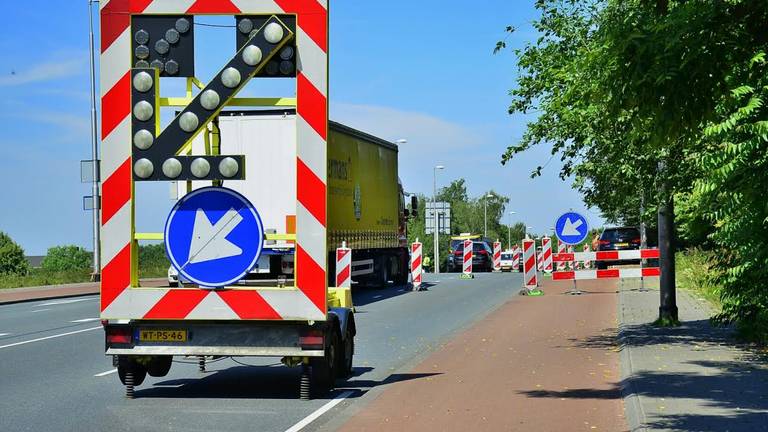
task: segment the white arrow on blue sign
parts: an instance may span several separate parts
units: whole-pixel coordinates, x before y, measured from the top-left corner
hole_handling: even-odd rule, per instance
[[[589,229],[587,221],[585,217],[575,212],[568,212],[559,217],[555,225],[555,231],[558,238],[564,243],[570,245],[575,245],[580,243],[586,239]]]
[[[262,251],[263,243],[263,227],[259,214],[251,203],[242,195],[230,189],[219,187],[207,187],[193,191],[180,199],[171,211],[167,219],[164,232],[166,252],[172,264],[182,277],[202,286],[211,287],[225,286],[241,279],[255,266]]]

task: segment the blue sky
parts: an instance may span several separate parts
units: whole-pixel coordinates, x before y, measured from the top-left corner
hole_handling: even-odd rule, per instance
[[[521,137],[526,119],[507,115],[508,91],[515,83],[515,59],[510,52],[491,55],[496,41],[504,37],[504,27],[513,24],[520,30],[508,39],[509,46],[517,46],[536,36],[528,24],[534,16],[533,0],[510,0],[464,2],[437,0],[370,2],[331,0],[330,57],[330,92],[331,118],[391,140],[407,139],[400,152],[400,175],[407,191],[432,194],[432,165],[443,164],[447,168],[438,174],[438,186],[464,176],[472,196],[491,189],[512,199],[513,221],[524,221],[538,232],[546,231],[561,212],[572,208],[584,211],[592,225],[602,222],[597,211],[584,209],[580,196],[557,177],[559,160],[552,160],[542,178],[529,179],[530,170],[549,161],[549,148],[534,149],[502,167],[499,160],[506,147]],[[68,2],[68,8],[53,0],[30,0],[7,4],[9,16],[0,32],[0,92],[0,122],[4,130],[0,142],[4,157],[0,158],[0,204],[0,230],[8,233],[31,254],[44,254],[49,246],[74,243],[91,249],[91,218],[82,208],[82,196],[90,194],[90,186],[79,182],[79,160],[90,158],[90,148],[87,13],[86,1]],[[232,29],[197,27],[197,69],[200,79],[209,78],[234,50]],[[136,187],[142,199],[138,206],[137,225],[139,230],[160,231],[171,204],[166,183]],[[283,82],[259,87],[265,95],[290,95],[292,90]],[[231,17],[204,17],[197,21],[229,24]],[[162,83],[163,92],[179,93],[181,85]],[[55,16],[39,12],[55,10]]]

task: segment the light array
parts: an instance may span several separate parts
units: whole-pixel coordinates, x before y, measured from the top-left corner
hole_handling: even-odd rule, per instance
[[[133,17],[131,25],[132,33],[132,63],[135,68],[154,68],[158,70],[161,76],[176,77],[194,77],[194,18],[190,15],[163,15],[149,16],[137,15]]]
[[[278,55],[268,62],[265,68],[257,73],[256,76],[261,78],[270,77],[296,77],[296,41],[293,39],[287,43],[280,51]],[[236,48],[239,49],[247,42],[251,35],[265,24],[269,19],[270,15],[241,15],[235,17],[236,21]],[[278,17],[294,34],[296,27],[296,15],[278,15]]]
[[[133,176],[135,181],[182,180],[224,180],[245,178],[244,155],[188,156],[178,154],[222,109],[253,76],[264,68],[294,37],[294,33],[276,17],[272,16],[261,27],[256,30],[234,56],[211,81],[174,119],[158,136],[158,88],[159,70],[140,68],[132,68],[132,94]]]

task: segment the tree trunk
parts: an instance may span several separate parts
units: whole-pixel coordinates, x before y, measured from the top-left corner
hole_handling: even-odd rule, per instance
[[[676,303],[675,268],[675,249],[674,204],[673,198],[668,189],[666,181],[662,180],[661,200],[658,210],[658,239],[660,254],[660,296],[659,319],[661,322],[678,321],[678,309]]]

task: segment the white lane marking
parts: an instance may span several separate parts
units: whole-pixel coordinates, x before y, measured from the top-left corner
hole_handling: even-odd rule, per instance
[[[101,377],[109,375],[117,372],[117,370],[116,368],[107,371],[95,374],[94,377]]]
[[[37,306],[43,307],[46,306],[50,306],[66,304],[88,301],[93,301],[99,299],[96,297],[92,298],[88,298],[74,299],[48,302]]]
[[[353,391],[345,391],[336,396],[336,397],[309,415],[285,431],[286,432],[297,432],[305,427],[338,404],[348,397],[353,394]]]
[[[10,335],[10,333],[0,333],[0,337]]]
[[[0,349],[2,349],[21,345],[47,340],[75,334],[101,329],[104,327],[100,326],[95,327],[59,334],[45,337],[24,341],[14,343],[5,345],[0,345]]]
[[[101,318],[85,318],[81,319],[75,320],[70,321],[70,323],[83,323],[95,321],[99,320]]]
[[[30,312],[34,313],[46,311],[52,310],[49,308],[45,308],[43,309],[33,310]]]

